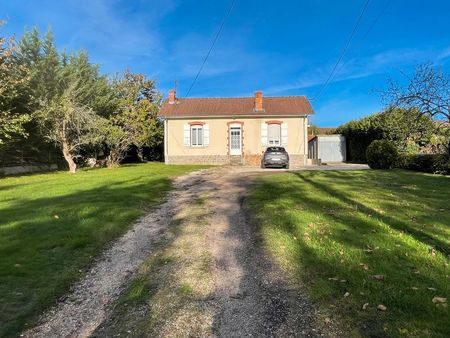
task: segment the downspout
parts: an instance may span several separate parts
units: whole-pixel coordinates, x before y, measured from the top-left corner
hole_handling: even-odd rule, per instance
[[[168,152],[168,136],[167,138],[168,130],[168,122],[167,117],[164,121],[164,158],[166,166],[168,163],[169,165]]]
[[[308,151],[308,117],[309,116],[305,115],[304,122],[304,163],[305,167],[307,165]]]

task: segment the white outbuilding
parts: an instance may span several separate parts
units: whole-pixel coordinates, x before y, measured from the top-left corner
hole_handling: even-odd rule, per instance
[[[324,134],[322,135],[315,135],[310,137],[308,143],[308,158],[314,162],[318,163],[339,162],[346,162],[346,142],[345,137],[339,134]]]

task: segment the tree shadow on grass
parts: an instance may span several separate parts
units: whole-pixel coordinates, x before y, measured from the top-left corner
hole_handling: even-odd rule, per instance
[[[208,325],[203,313],[210,305],[213,299],[212,294],[199,292],[202,287],[202,278],[208,280],[212,267],[211,257],[207,253],[207,247],[201,248],[201,242],[210,212],[203,193],[212,191],[216,189],[216,185],[209,181],[206,189],[201,178],[193,178],[184,189],[189,189],[192,184],[197,188],[184,195],[185,203],[174,205],[169,226],[163,240],[153,249],[152,253],[141,267],[137,275],[114,306],[111,315],[93,332],[92,337],[118,336],[118,335],[142,337],[150,337],[163,336],[166,332],[172,336],[204,336],[204,328]]]
[[[385,223],[396,230],[405,232],[413,236],[417,240],[426,244],[434,247],[445,255],[450,254],[450,249],[447,243],[440,240],[439,238],[419,229],[413,224],[407,223],[397,217],[386,215],[353,199],[349,198],[348,195],[330,187],[330,185],[320,183],[301,174],[297,174],[297,177],[317,189],[324,191],[332,196],[340,199],[345,204],[349,206],[355,206],[361,212],[369,214]],[[416,195],[408,192],[408,195],[412,195],[416,198],[420,198],[420,195]]]
[[[387,336],[398,335],[399,329],[416,336],[437,334],[444,336],[449,334],[448,322],[449,318],[447,309],[438,309],[430,300],[436,293],[446,295],[450,291],[445,276],[444,256],[434,258],[409,241],[402,241],[403,236],[411,236],[422,243],[422,233],[393,217],[388,217],[350,198],[341,192],[313,179],[316,174],[295,173],[300,183],[263,181],[251,199],[258,201],[253,210],[259,217],[267,245],[276,253],[286,268],[298,276],[310,289],[313,297],[328,307],[329,312],[344,314],[360,325],[361,332],[368,336]],[[394,229],[394,235],[380,226],[377,217]],[[328,177],[350,179],[343,174],[318,174]],[[388,306],[388,311],[384,313],[376,310],[377,303]],[[386,280],[381,282],[371,277],[378,274],[386,275]],[[282,245],[290,248],[288,254],[279,249]],[[368,310],[361,310],[362,304],[370,303]],[[369,243],[373,251],[366,252]],[[344,297],[345,292],[349,292],[350,296]],[[365,217],[369,213],[376,217]],[[445,248],[445,243],[439,243]]]
[[[135,220],[162,200],[171,184],[168,177],[147,177],[145,182],[137,180],[101,185],[91,189],[83,189],[61,196],[32,199],[22,196],[10,201],[8,208],[0,210],[0,216],[3,224],[0,228],[0,304],[0,335],[13,335],[23,329],[25,324],[31,324],[43,310],[52,304],[67,291],[69,287],[93,261],[109,242],[124,233]]]

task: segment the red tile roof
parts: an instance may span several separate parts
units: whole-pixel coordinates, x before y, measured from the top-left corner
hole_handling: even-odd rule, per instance
[[[435,125],[439,127],[450,127],[450,122],[442,120],[434,120]]]
[[[177,99],[175,103],[171,104],[166,100],[159,112],[159,116],[164,117],[185,117],[234,116],[260,116],[305,115],[314,113],[311,105],[305,96],[282,96],[278,97],[263,97],[263,111],[255,111],[254,106],[254,97],[230,98],[183,98]]]

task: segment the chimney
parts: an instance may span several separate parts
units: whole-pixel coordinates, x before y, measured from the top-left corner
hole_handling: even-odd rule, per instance
[[[263,109],[263,95],[261,91],[256,91],[258,92],[255,92],[254,106],[254,110],[257,111],[262,111]]]
[[[176,90],[172,89],[170,91],[169,89],[168,103],[170,104],[174,104],[176,99]]]

